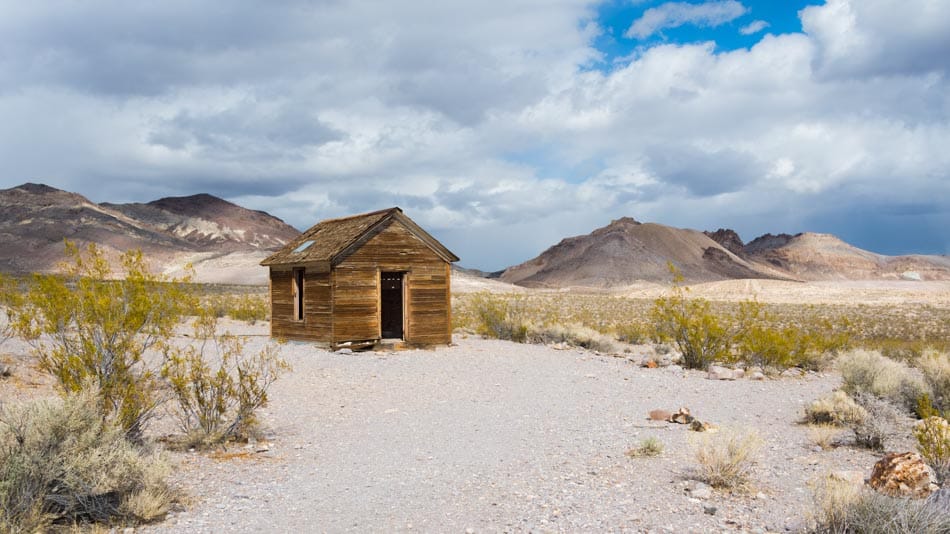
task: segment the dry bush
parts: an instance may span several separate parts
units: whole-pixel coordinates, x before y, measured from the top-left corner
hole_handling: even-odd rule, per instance
[[[937,350],[925,350],[918,362],[919,367],[923,374],[924,378],[932,393],[932,400],[937,409],[946,412],[950,412],[950,353],[935,351]]]
[[[898,437],[906,434],[905,426],[909,422],[907,414],[903,413],[891,402],[866,392],[860,392],[854,395],[855,401],[865,409],[866,415],[862,420],[851,422],[850,426],[855,435],[855,440],[858,445],[875,450],[884,450],[890,441]]]
[[[920,378],[905,364],[886,358],[876,351],[855,350],[842,354],[836,361],[836,365],[843,378],[842,389],[853,396],[859,393],[866,393],[889,401],[901,407],[909,413],[916,410],[918,399],[924,394],[929,393],[927,384]]]
[[[664,450],[664,444],[657,437],[649,437],[640,441],[640,443],[635,447],[627,451],[626,455],[632,458],[651,457],[659,456]]]
[[[165,461],[154,453],[146,452],[126,439],[123,429],[115,423],[103,419],[97,405],[99,398],[92,388],[81,393],[68,395],[60,402],[37,401],[26,405],[5,407],[0,415],[0,530],[15,532],[41,531],[54,522],[140,522],[163,516],[172,498],[164,481],[169,469]]]
[[[828,477],[817,485],[814,492],[815,505],[811,515],[814,523],[808,532],[824,534],[860,533],[865,534],[944,534],[950,531],[950,515],[938,505],[925,501],[887,496],[848,481],[842,481]]]
[[[859,405],[844,391],[838,390],[830,394],[814,401],[805,408],[805,421],[814,424],[830,424],[840,426],[846,426],[863,421],[867,414],[864,408]]]
[[[581,325],[572,324],[570,325],[557,325],[543,326],[531,325],[527,326],[526,340],[533,343],[549,344],[556,343],[562,343],[606,353],[610,353],[616,351],[616,343],[611,338],[592,329]]]
[[[917,448],[923,458],[934,470],[940,483],[945,484],[950,481],[950,423],[944,418],[937,416],[933,416],[917,422],[914,427],[913,433],[918,443]]]
[[[237,294],[226,293],[209,295],[202,299],[202,309],[195,310],[196,314],[205,309],[211,309],[216,317],[221,318],[226,316],[238,321],[246,322],[253,325],[258,321],[264,321],[268,319],[269,313],[269,303],[267,295],[243,293]]]
[[[291,368],[279,355],[278,348],[269,344],[257,354],[245,355],[243,339],[231,334],[217,334],[217,320],[211,310],[207,310],[194,321],[194,337],[196,342],[183,349],[170,350],[162,374],[168,381],[177,402],[175,411],[182,429],[188,437],[189,445],[215,443],[232,438],[246,438],[255,424],[255,412],[267,402],[267,390],[280,375]]]
[[[755,458],[762,445],[762,440],[752,431],[739,432],[725,430],[714,434],[704,434],[695,447],[695,457],[698,468],[698,475],[701,480],[716,488],[733,489],[742,488],[749,484]]]
[[[826,423],[814,424],[808,426],[808,433],[809,439],[813,444],[818,446],[824,450],[828,450],[834,447],[837,439],[842,434],[842,428],[834,424]]]

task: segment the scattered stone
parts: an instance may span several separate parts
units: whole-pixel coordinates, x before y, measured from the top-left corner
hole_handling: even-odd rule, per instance
[[[738,371],[715,365],[713,365],[708,368],[707,378],[711,380],[734,380],[737,378],[741,377],[741,374],[737,376]]]
[[[697,499],[709,499],[714,495],[711,486],[700,481],[691,480],[687,485],[686,489],[690,496]]]
[[[734,370],[733,371],[733,375],[734,379],[740,379],[744,377],[746,372],[742,369],[736,369]]]
[[[712,424],[708,422],[703,422],[697,419],[693,419],[693,420],[690,424],[690,430],[698,432],[709,432],[711,433],[719,430]]]
[[[717,511],[717,507],[713,505],[704,505],[704,513],[708,515],[715,515]]]
[[[668,365],[667,370],[670,371],[675,372],[679,372],[683,371],[683,367],[677,364],[673,364],[669,366]]]
[[[787,378],[801,378],[804,376],[804,372],[800,369],[792,367],[782,372],[780,376]]]
[[[644,367],[653,369],[658,367],[657,363],[654,359],[650,358],[644,361],[643,366]]]
[[[928,496],[939,488],[936,483],[936,477],[934,471],[927,465],[919,454],[915,452],[907,452],[903,453],[889,453],[875,464],[869,482],[870,486],[879,492],[889,496],[923,498]]]
[[[670,416],[668,420],[670,422],[682,424],[690,424],[695,418],[690,415],[690,410],[686,407],[681,407],[678,411]]]
[[[749,373],[748,378],[751,380],[761,381],[766,379],[766,378],[765,374],[760,371],[754,371]]]
[[[13,375],[14,369],[12,365],[0,363],[0,377],[5,378],[9,377]]]
[[[671,413],[665,410],[658,409],[656,410],[651,410],[648,414],[648,419],[655,421],[669,421],[673,415]]]

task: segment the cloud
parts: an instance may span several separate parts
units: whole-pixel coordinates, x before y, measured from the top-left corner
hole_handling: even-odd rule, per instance
[[[752,35],[760,32],[770,26],[768,22],[761,20],[756,20],[740,28],[739,32],[743,35]]]
[[[751,47],[722,52],[713,43],[644,45],[636,54],[616,61],[593,47],[601,27],[587,0],[520,0],[437,3],[326,0],[273,3],[186,1],[147,4],[100,0],[80,3],[65,1],[0,4],[0,181],[6,187],[33,180],[82,193],[97,201],[147,201],[163,196],[209,192],[276,215],[302,229],[323,218],[398,205],[461,256],[463,265],[493,270],[525,260],[563,237],[585,233],[620,216],[702,229],[730,225],[748,239],[765,232],[829,231],[876,251],[900,251],[900,231],[867,232],[861,228],[906,228],[918,252],[946,252],[950,214],[933,203],[950,194],[950,80],[947,55],[950,18],[942,2],[831,1],[802,10],[804,33],[762,34]],[[655,32],[673,22],[708,26],[735,18],[692,14],[663,16]],[[664,4],[699,10],[738,2]]]
[[[747,10],[741,3],[735,0],[716,0],[698,4],[692,4],[684,2],[668,2],[654,8],[647,9],[639,19],[635,20],[624,35],[629,38],[644,39],[667,28],[673,28],[688,24],[704,27],[715,27],[729,22],[745,14]]]

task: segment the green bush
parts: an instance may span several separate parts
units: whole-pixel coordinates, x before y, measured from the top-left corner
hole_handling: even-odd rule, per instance
[[[926,462],[933,468],[941,485],[950,482],[950,423],[942,417],[933,416],[917,422],[914,427],[913,432],[918,444],[917,449]]]
[[[214,443],[233,438],[246,438],[255,424],[255,412],[267,402],[267,390],[278,377],[289,369],[289,365],[280,358],[276,346],[268,345],[257,354],[247,355],[244,351],[244,339],[229,334],[217,335],[217,322],[212,310],[206,310],[194,323],[194,337],[197,343],[170,352],[162,373],[169,383],[177,403],[176,412],[181,427],[192,444]]]
[[[616,350],[616,345],[611,338],[592,329],[581,325],[557,325],[541,326],[532,325],[526,326],[526,340],[532,343],[548,344],[557,343],[565,343],[572,346],[579,347],[606,353],[610,353]]]
[[[258,321],[264,321],[268,319],[269,313],[269,303],[266,295],[246,294],[222,294],[212,295],[202,299],[201,309],[195,310],[196,314],[208,309],[212,309],[214,316],[220,318],[229,317],[235,320],[254,324]]]
[[[473,329],[480,335],[492,338],[512,341],[523,343],[527,341],[528,327],[524,311],[525,305],[524,299],[519,296],[495,295],[488,293],[480,293],[471,296],[468,303]]]
[[[656,340],[660,342],[671,342],[682,355],[683,366],[690,369],[706,369],[713,361],[729,359],[734,338],[733,326],[727,318],[722,318],[712,312],[710,302],[704,299],[687,297],[688,289],[682,285],[683,278],[671,263],[670,269],[674,277],[673,286],[670,294],[655,300],[651,314]]]
[[[818,485],[815,491],[815,508],[812,514],[814,523],[808,531],[818,534],[901,534],[905,533],[924,534],[941,534],[950,532],[950,515],[938,505],[925,501],[887,496],[847,481],[834,480],[829,478]]]
[[[66,248],[68,261],[62,265],[66,276],[35,275],[29,283],[27,293],[17,312],[17,333],[30,342],[42,368],[53,375],[64,392],[78,392],[92,385],[101,397],[99,404],[104,416],[114,418],[134,439],[138,439],[161,399],[157,363],[146,358],[146,351],[163,351],[186,310],[194,306],[182,280],[169,280],[151,273],[141,252],[131,251],[121,255],[122,270],[117,281],[107,259],[101,250],[91,243],[85,252],[67,241]]]
[[[0,531],[19,532],[43,531],[53,522],[146,522],[163,516],[172,496],[164,482],[168,469],[166,462],[154,453],[145,452],[127,440],[123,429],[113,422],[104,420],[97,405],[99,401],[93,387],[81,393],[67,395],[59,402],[37,401],[28,405],[4,407],[0,414]]]

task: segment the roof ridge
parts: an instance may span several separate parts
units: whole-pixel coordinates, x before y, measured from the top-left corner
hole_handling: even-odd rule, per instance
[[[327,219],[320,221],[320,224],[324,223],[337,222],[343,221],[356,218],[366,217],[379,214],[396,211],[402,212],[401,208],[395,206],[390,208],[382,209],[364,213],[329,219]]]

